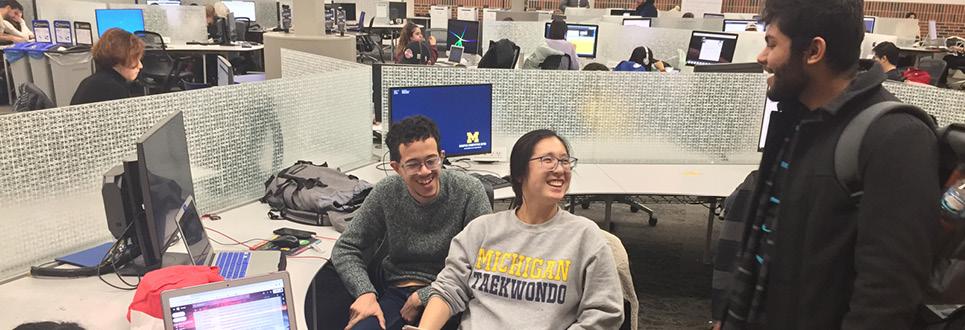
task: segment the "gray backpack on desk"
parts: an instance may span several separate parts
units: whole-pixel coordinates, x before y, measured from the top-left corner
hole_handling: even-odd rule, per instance
[[[319,226],[333,225],[337,231],[342,232],[351,218],[350,214],[360,206],[372,188],[372,185],[351,175],[346,175],[338,170],[327,167],[327,163],[316,165],[308,161],[299,161],[294,165],[270,177],[265,183],[266,191],[260,201],[268,204],[272,209],[269,213],[270,219],[285,219],[300,223]]]

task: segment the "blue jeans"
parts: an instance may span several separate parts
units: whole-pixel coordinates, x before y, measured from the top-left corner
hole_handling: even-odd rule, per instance
[[[388,286],[379,294],[378,301],[385,320],[386,330],[400,330],[404,325],[408,324],[401,316],[401,310],[409,296],[422,287],[408,287],[400,288]],[[360,321],[354,326],[353,330],[380,330],[381,328],[377,318],[373,316]],[[418,325],[418,317],[413,324],[409,324],[414,326]]]

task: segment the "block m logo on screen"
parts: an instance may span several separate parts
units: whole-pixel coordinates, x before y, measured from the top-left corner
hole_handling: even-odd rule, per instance
[[[479,131],[475,131],[477,132],[466,132],[467,138],[467,144],[478,143],[479,143]]]

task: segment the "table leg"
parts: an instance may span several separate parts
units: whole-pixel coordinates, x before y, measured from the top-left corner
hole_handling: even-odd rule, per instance
[[[711,256],[711,247],[713,230],[715,214],[714,212],[717,206],[718,198],[714,197],[710,199],[707,227],[706,232],[706,237],[703,256],[702,259],[703,264],[708,265],[712,263]]]
[[[612,232],[613,228],[612,221],[612,205],[614,201],[613,196],[607,196],[603,199],[605,199],[605,215],[604,224],[605,228],[608,232]]]
[[[204,84],[208,84],[207,77],[207,55],[202,53],[201,57],[202,57],[203,78],[203,82]]]

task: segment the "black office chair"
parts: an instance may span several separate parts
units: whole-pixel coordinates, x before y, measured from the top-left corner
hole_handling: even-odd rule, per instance
[[[251,26],[251,19],[244,17],[235,17],[235,40],[240,41],[249,41],[248,32]]]
[[[947,64],[944,60],[935,58],[923,58],[919,60],[918,67],[921,70],[928,72],[931,77],[929,84],[933,86],[937,86],[941,78],[944,74],[947,68]]]
[[[357,22],[357,26],[352,26],[347,28],[346,30],[352,32],[361,32],[364,30],[365,16],[366,13],[362,10],[359,14]]]
[[[546,57],[543,62],[539,65],[540,69],[545,70],[569,70],[571,60],[568,54],[564,54],[560,55],[551,55]]]
[[[180,56],[172,57],[166,50],[166,46],[160,34],[148,31],[137,31],[133,33],[145,43],[145,51],[142,61],[143,66],[138,79],[147,87],[151,94],[156,93],[165,93],[174,90],[184,90],[184,82],[188,81],[193,77],[193,73],[189,69],[191,58],[190,56]]]
[[[520,51],[520,47],[508,39],[502,39],[498,41],[490,41],[486,52],[478,64],[478,68],[489,68],[514,69],[518,61]]]
[[[369,26],[361,28],[361,33],[357,34],[356,41],[358,55],[357,56],[357,61],[363,64],[365,59],[380,63],[385,63],[385,54],[383,44],[382,46],[383,39],[380,34],[373,33],[373,28],[375,17],[371,17],[369,22]],[[376,53],[378,53],[378,58],[374,57]]]

